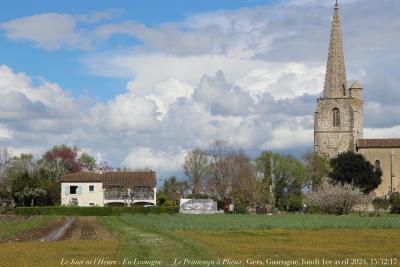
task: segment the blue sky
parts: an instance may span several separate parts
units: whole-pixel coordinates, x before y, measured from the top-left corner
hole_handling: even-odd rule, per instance
[[[213,0],[191,1],[173,0],[128,1],[124,0],[110,1],[98,1],[94,0],[84,1],[19,1],[7,1],[7,4],[2,6],[2,11],[0,15],[0,21],[7,21],[17,18],[26,17],[43,13],[50,13],[85,14],[105,10],[114,10],[119,13],[117,20],[124,20],[129,19],[148,25],[157,25],[166,22],[179,21],[193,14],[210,11],[235,9],[245,7],[253,7],[277,2],[273,0],[225,0],[217,1]],[[88,74],[80,65],[80,57],[84,52],[74,49],[51,51],[43,50],[30,46],[25,42],[10,43],[6,38],[0,38],[0,48],[2,59],[2,63],[10,66],[14,69],[30,73],[31,76],[41,76],[58,83],[64,88],[70,91],[77,97],[85,96],[86,94],[103,101],[123,92],[126,80],[109,77],[105,79]],[[124,47],[135,44],[139,40],[132,40],[121,35],[94,49],[94,51],[104,51],[116,45]],[[23,9],[19,8],[24,5]]]
[[[214,139],[225,139],[235,149],[242,149],[254,158],[264,149],[293,154],[299,157],[313,146],[313,116],[317,99],[323,90],[325,69],[334,1],[304,0],[261,1],[257,0],[225,1],[206,0],[164,1],[139,1],[5,1],[0,14],[0,146],[6,146],[14,153],[32,153],[38,157],[55,144],[77,145],[92,154],[100,161],[106,160],[115,166],[155,169],[162,177],[173,174],[180,174],[185,154],[196,147],[207,149]],[[348,84],[357,79],[365,88],[365,137],[400,137],[400,75],[398,46],[400,48],[400,1],[340,0],[340,7]]]

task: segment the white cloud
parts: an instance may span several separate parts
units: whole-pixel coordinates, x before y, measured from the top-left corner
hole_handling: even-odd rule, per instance
[[[138,168],[149,168],[158,171],[162,173],[171,173],[182,168],[182,164],[187,151],[182,150],[166,152],[167,151],[159,151],[146,147],[139,147],[130,150],[128,154],[125,158],[123,162],[124,165],[133,169]]]
[[[50,50],[58,49],[63,46],[70,47],[78,47],[86,49],[90,47],[90,40],[87,39],[85,32],[77,30],[76,19],[72,16],[67,14],[49,13],[44,13],[46,14],[34,15],[34,16],[17,19],[1,24],[0,27],[6,30],[6,37],[12,40],[27,40],[34,43],[38,47]]]
[[[265,150],[276,150],[276,149],[280,150],[285,149],[294,149],[299,147],[302,148],[307,147],[311,149],[313,144],[313,129],[304,129],[302,126],[298,125],[294,127],[283,126],[279,126],[272,131],[271,139],[265,143],[261,145],[261,148]]]
[[[107,11],[96,12],[89,14],[81,15],[77,15],[54,13],[44,13],[27,17],[11,20],[0,24],[0,29],[6,30],[6,37],[12,40],[25,40],[33,43],[36,47],[48,50],[54,50],[64,48],[90,49],[97,40],[92,34],[90,30],[80,26],[80,23],[93,24],[100,21],[114,18],[120,14],[120,10],[105,10]]]
[[[249,94],[243,91],[238,87],[227,83],[222,71],[218,71],[215,75],[215,77],[203,76],[201,80],[198,88],[194,91],[193,98],[200,103],[204,104],[211,114],[216,115],[230,115],[237,116],[250,114],[252,111],[253,102]]]
[[[290,99],[298,97],[307,94],[314,95],[320,93],[323,87],[325,68],[324,66],[313,67],[298,63],[290,63],[286,64],[271,64],[270,66],[263,68],[256,68],[235,83],[247,91],[254,97],[260,97],[265,93],[269,93],[275,100]]]
[[[332,10],[332,5],[315,0],[294,0],[272,5],[197,14],[179,22],[150,26],[131,21],[103,23],[104,19],[111,19],[114,15],[98,13],[86,15],[75,15],[48,13],[0,24],[10,39],[27,40],[44,49],[77,48],[95,48],[95,43],[104,42],[118,33],[139,40],[141,45],[88,54],[82,59],[90,74],[127,79],[126,91],[104,102],[98,102],[88,106],[71,96],[56,84],[42,79],[37,86],[28,75],[15,72],[7,66],[0,66],[0,95],[4,102],[0,109],[0,139],[17,151],[31,150],[40,153],[53,144],[64,143],[85,147],[94,154],[117,165],[123,164],[133,168],[150,167],[161,173],[175,173],[181,169],[185,152],[195,147],[206,148],[213,139],[226,139],[234,147],[257,153],[262,149],[284,150],[290,152],[312,148],[313,116],[318,95],[322,92]],[[398,5],[392,1],[379,2],[350,0],[341,3],[342,21],[346,59],[350,79],[357,78],[365,87],[366,137],[397,137],[400,111],[396,105],[400,99],[397,63],[399,59],[397,51],[400,41],[399,35],[393,34],[399,28]],[[57,18],[57,23],[41,28],[41,24]]]
[[[193,88],[189,85],[185,83],[174,78],[171,78],[167,80],[154,85],[155,86],[147,90],[137,90],[130,86],[134,86],[134,82],[127,85],[131,92],[136,94],[141,95],[147,99],[155,102],[157,106],[161,117],[166,114],[168,110],[170,105],[176,102],[178,98],[190,98],[193,92]]]
[[[0,125],[0,140],[4,139],[8,139],[12,138],[12,132],[5,126],[1,124]]]
[[[400,125],[397,125],[397,126],[385,128],[365,128],[364,131],[364,138],[369,138],[373,139],[378,138],[399,138],[400,134]]]
[[[159,122],[157,119],[157,107],[154,101],[148,100],[143,97],[137,96],[129,93],[127,94],[119,95],[113,100],[108,101],[106,104],[99,104],[91,110],[90,114],[99,119],[96,122],[106,131],[120,131],[127,132],[134,131],[142,133],[153,132],[159,130]]]
[[[10,111],[14,111],[13,109],[17,109],[15,111],[21,113],[26,112],[30,112],[34,109],[40,109],[41,112],[48,112],[48,115],[61,114],[67,115],[74,111],[79,104],[79,102],[68,93],[63,90],[56,84],[42,79],[37,82],[39,82],[38,86],[34,86],[31,78],[23,73],[16,73],[9,67],[4,65],[0,65],[0,93],[10,101],[5,103],[8,107],[2,106]],[[31,110],[25,110],[21,108],[21,105],[26,108],[30,105]]]

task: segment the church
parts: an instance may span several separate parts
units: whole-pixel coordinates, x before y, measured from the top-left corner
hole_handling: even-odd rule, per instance
[[[381,185],[375,191],[376,197],[387,197],[390,193],[399,191],[400,163],[400,139],[363,139],[363,88],[356,80],[349,88],[347,82],[344,55],[338,3],[336,2],[334,10],[325,81],[323,95],[318,99],[316,111],[314,117],[314,149],[315,153],[333,158],[339,154],[345,152],[350,151],[361,154],[377,168],[381,169],[383,173]]]

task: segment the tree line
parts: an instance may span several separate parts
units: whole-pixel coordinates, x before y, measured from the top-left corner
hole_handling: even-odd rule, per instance
[[[206,151],[198,148],[188,152],[184,160],[183,169],[186,179],[179,179],[172,177],[164,181],[163,187],[159,194],[159,203],[166,205],[179,205],[180,198],[211,198],[222,201],[227,198],[233,198],[237,206],[258,206],[270,210],[295,211],[303,209],[305,204],[315,204],[315,194],[320,193],[326,189],[331,193],[338,194],[344,191],[350,195],[359,192],[360,199],[365,195],[370,194],[381,182],[382,171],[377,169],[361,155],[350,152],[341,154],[332,159],[309,152],[305,153],[301,161],[290,155],[284,155],[270,151],[264,151],[253,160],[241,150],[233,150],[225,140],[215,140]],[[322,201],[327,202],[330,196],[325,194]],[[359,201],[358,198],[349,205],[355,206]]]
[[[59,177],[66,174],[79,172],[84,170],[93,171],[96,167],[96,162],[94,158],[86,152],[76,147],[71,147],[64,145],[59,145],[52,148],[43,154],[41,158],[37,160],[30,154],[22,154],[19,156],[12,156],[7,148],[0,147],[0,202],[7,200],[19,206],[48,205],[60,205],[60,186]]]
[[[165,181],[157,196],[160,205],[179,205],[180,198],[211,198],[221,202],[229,198],[234,199],[237,207],[256,206],[262,207],[267,210],[280,210],[295,211],[303,209],[305,204],[319,206],[320,210],[328,211],[339,206],[353,206],[359,202],[362,197],[370,194],[381,182],[382,170],[376,168],[361,155],[350,152],[343,153],[332,159],[309,152],[305,153],[301,161],[290,155],[284,155],[270,151],[263,151],[253,160],[240,149],[233,149],[225,140],[214,140],[208,149],[194,149],[186,155],[182,168],[186,178],[182,179],[171,177]],[[84,171],[91,171],[100,168],[106,171],[114,169],[104,162],[97,165],[95,159],[88,153],[77,147],[71,147],[64,145],[58,145],[45,152],[40,159],[35,160],[31,154],[22,154],[18,156],[12,156],[6,148],[0,147],[0,200],[10,200],[21,206],[46,205],[60,205],[60,186],[59,177],[66,174]],[[126,168],[118,168],[117,171],[131,171]],[[341,213],[350,210],[346,207]],[[351,203],[343,201],[352,199]],[[357,198],[349,197],[355,195],[359,196]]]

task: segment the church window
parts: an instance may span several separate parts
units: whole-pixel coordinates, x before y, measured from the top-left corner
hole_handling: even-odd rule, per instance
[[[337,108],[335,108],[332,110],[333,114],[333,126],[335,127],[339,127],[340,125],[340,110]]]
[[[343,92],[343,96],[346,96],[346,88],[344,84],[343,85],[343,89],[342,87]]]
[[[375,163],[375,170],[381,169],[381,164],[380,160],[376,160]]]

